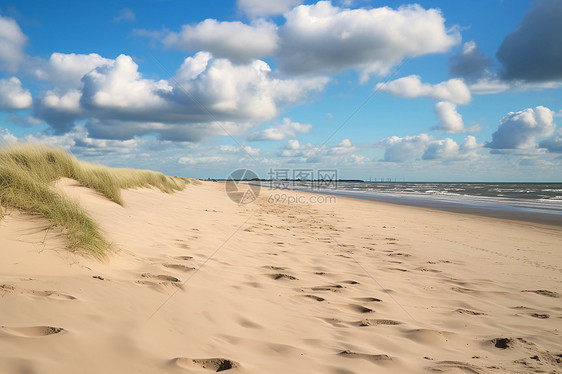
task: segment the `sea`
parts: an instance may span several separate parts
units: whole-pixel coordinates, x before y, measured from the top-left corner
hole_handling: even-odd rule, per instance
[[[324,193],[393,203],[418,206],[453,211],[478,214],[482,215],[552,224],[562,226],[562,183],[447,183],[425,182],[382,182],[338,181],[326,186],[313,181],[295,181],[291,183],[293,189],[320,193]]]

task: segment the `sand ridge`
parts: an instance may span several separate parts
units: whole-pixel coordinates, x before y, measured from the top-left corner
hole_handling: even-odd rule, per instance
[[[190,373],[208,372],[273,373],[406,373],[427,372],[454,373],[493,373],[562,372],[562,347],[559,329],[562,316],[561,295],[562,234],[558,228],[342,198],[333,204],[301,205],[268,204],[266,190],[254,204],[237,205],[228,200],[222,184],[206,182],[170,196],[152,189],[124,190],[124,208],[68,180],[59,181],[58,187],[77,200],[94,216],[113,245],[114,253],[105,264],[63,251],[65,238],[55,232],[45,232],[44,222],[13,211],[0,224],[0,250],[4,260],[0,265],[0,371],[43,373],[105,372]]]

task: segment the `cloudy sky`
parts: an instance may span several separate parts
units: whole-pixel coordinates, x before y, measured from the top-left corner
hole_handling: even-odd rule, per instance
[[[330,1],[274,0],[177,1],[167,0],[125,1],[4,1],[0,5],[0,143],[36,141],[63,147],[83,159],[123,167],[152,168],[169,174],[203,178],[223,178],[238,167],[250,168],[263,178],[270,169],[338,169],[340,178],[392,178],[409,181],[562,181],[562,0],[473,0],[469,1],[423,0],[414,3],[378,0],[334,0]]]

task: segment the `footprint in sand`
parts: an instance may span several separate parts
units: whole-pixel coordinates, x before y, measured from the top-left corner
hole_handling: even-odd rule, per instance
[[[363,305],[354,304],[351,304],[347,305],[347,308],[355,312],[362,313],[369,313],[374,312],[374,310],[370,308],[362,306]]]
[[[144,273],[140,276],[148,280],[138,280],[134,282],[138,284],[156,287],[159,286],[173,286],[182,288],[182,284],[181,284],[179,279],[175,277],[168,275],[156,275],[149,273]]]
[[[379,363],[391,361],[392,359],[391,357],[385,354],[371,354],[359,353],[348,350],[345,350],[337,354],[343,357],[358,359],[362,359],[375,363]]]
[[[535,313],[531,314],[532,317],[540,319],[546,319],[550,318],[550,315],[545,313]]]
[[[59,327],[43,326],[21,327],[14,327],[0,326],[0,334],[2,333],[13,336],[20,337],[41,337],[59,334],[65,331],[64,329]]]
[[[455,369],[459,372],[475,374],[483,374],[487,372],[474,365],[465,362],[455,361],[441,361],[436,363],[436,364],[432,366],[427,368],[429,371],[438,372],[442,372],[446,371],[455,370]]]
[[[291,275],[283,273],[278,273],[276,274],[269,274],[268,276],[275,280],[297,280],[299,279]]]
[[[473,316],[480,315],[486,315],[485,313],[477,312],[472,310],[460,308],[459,307],[456,311],[459,313],[469,315],[475,315]]]
[[[363,302],[382,302],[382,300],[374,297],[363,297],[361,298],[355,298],[355,300]]]
[[[401,322],[387,319],[364,319],[364,320],[354,323],[354,325],[357,325],[361,327],[372,326],[379,326],[383,325],[392,326],[401,324]]]
[[[302,295],[302,296],[315,300],[319,302],[321,302],[325,300],[324,298],[309,294],[305,295]]]
[[[157,280],[169,282],[173,282],[176,283],[181,281],[177,278],[169,275],[156,275],[149,273],[143,273],[141,276],[144,278],[154,279]]]
[[[334,285],[321,286],[313,287],[310,289],[313,291],[326,291],[337,292],[341,291],[344,287],[343,286],[338,284],[334,284]]]
[[[172,360],[172,364],[185,369],[201,368],[206,369],[210,371],[219,372],[239,368],[240,364],[237,362],[229,359],[221,358],[194,359],[183,357],[179,357]]]
[[[55,300],[76,300],[77,298],[73,296],[61,293],[51,290],[43,291],[39,290],[19,289],[12,285],[2,284],[0,287],[0,292],[7,293],[19,292],[19,293],[35,297],[47,298]]]
[[[190,267],[182,264],[164,263],[165,264],[161,264],[165,267],[168,268],[185,272],[187,272],[195,270],[195,268],[194,267]]]
[[[286,267],[273,266],[267,265],[266,266],[262,266],[262,268],[267,269],[278,271],[283,271],[287,269]]]
[[[561,296],[557,293],[552,291],[546,290],[524,290],[520,292],[526,292],[535,293],[539,295],[555,298],[559,298]]]
[[[191,256],[175,256],[174,259],[183,261],[187,261],[193,259],[193,257]]]

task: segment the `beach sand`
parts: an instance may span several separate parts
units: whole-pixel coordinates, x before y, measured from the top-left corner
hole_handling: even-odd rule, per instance
[[[113,253],[104,263],[67,252],[64,234],[47,228],[45,220],[12,210],[0,223],[0,373],[205,373],[219,371],[238,373],[497,373],[562,372],[562,231],[556,227],[338,197],[329,203],[271,204],[267,201],[272,192],[263,189],[257,202],[238,206],[228,198],[221,183],[205,182],[170,195],[149,188],[123,191],[124,208],[69,180],[61,180],[57,186],[85,207],[113,244]],[[311,195],[298,192],[306,201]]]

